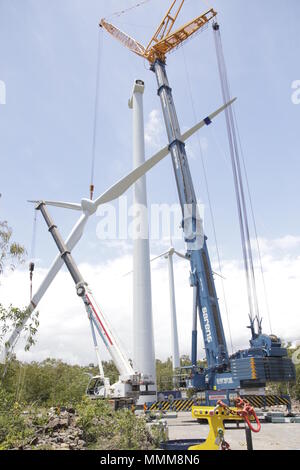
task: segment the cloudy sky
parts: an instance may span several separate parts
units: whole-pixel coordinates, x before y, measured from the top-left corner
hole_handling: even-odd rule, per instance
[[[112,14],[137,4],[136,0],[0,0],[0,81],[6,85],[6,105],[0,105],[0,194],[0,219],[10,221],[16,239],[25,244],[29,253],[32,239],[33,210],[26,200],[34,198],[70,200],[76,202],[88,194],[91,169],[98,42],[100,42],[100,82],[97,115],[95,182],[98,195],[132,168],[131,112],[127,105],[135,78],[145,80],[145,130],[147,158],[167,142],[154,77],[143,61],[129,52],[107,35],[102,35],[97,25],[100,18],[105,17],[145,44],[169,5],[169,0],[153,0],[120,16]],[[300,339],[299,283],[300,279],[299,176],[299,129],[300,107],[293,98],[293,84],[299,79],[299,25],[300,5],[297,0],[287,0],[283,9],[281,0],[225,1],[216,0],[211,3],[218,12],[232,93],[238,99],[236,110],[252,194],[260,241],[273,332],[292,341]],[[214,125],[200,132],[225,279],[225,289],[234,348],[246,347],[248,339],[246,291],[242,265],[238,223],[224,118],[220,116]],[[132,350],[131,322],[132,296],[131,277],[122,277],[132,267],[131,242],[97,239],[97,228],[100,218],[96,216],[90,221],[84,237],[74,254],[95,295],[130,355]],[[37,344],[30,353],[24,354],[21,343],[17,348],[18,356],[25,360],[36,360],[50,356],[84,364],[95,360],[88,323],[68,274],[63,269],[39,305],[41,325]],[[212,32],[209,28],[168,58],[168,71],[183,131],[220,106],[222,102]],[[170,355],[169,314],[166,265],[163,259],[153,264],[152,279],[156,353],[162,359]],[[188,285],[188,267],[184,261],[176,260],[175,268],[180,347],[182,353],[190,353],[191,307],[191,291]],[[170,159],[165,160],[147,176],[149,204],[176,203],[177,195]],[[0,302],[24,306],[28,303],[28,266],[4,275],[0,288]],[[38,262],[34,281],[37,288],[56,253],[54,244],[39,219],[35,253]],[[199,141],[196,136],[188,143],[188,153],[197,195],[207,208],[207,197],[199,149]],[[203,0],[187,0],[181,16],[182,23],[207,8]],[[63,234],[68,233],[77,216],[60,210],[52,210]],[[259,297],[265,332],[271,331],[259,267],[257,263]],[[217,270],[211,217],[205,209],[205,226],[214,265]],[[151,240],[151,253],[154,257],[168,246],[168,240]],[[218,292],[230,349],[227,318],[222,287],[217,279]],[[176,241],[177,249],[184,249],[182,241]],[[133,196],[128,191],[129,205]]]

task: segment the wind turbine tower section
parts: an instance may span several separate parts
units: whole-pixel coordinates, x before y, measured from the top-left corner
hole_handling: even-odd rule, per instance
[[[174,249],[172,253],[171,249],[169,253],[166,257],[168,261],[169,281],[170,306],[171,320],[171,334],[172,356],[173,371],[181,367],[180,366],[179,343],[178,338],[177,317],[176,310],[175,291],[174,270],[173,265],[173,261]]]
[[[139,405],[153,400],[156,394],[156,373],[152,305],[151,273],[150,265],[149,230],[147,200],[146,178],[143,176],[134,184],[134,212],[135,216],[138,221],[136,233],[134,233],[133,266],[133,352],[133,357],[134,367],[144,375],[153,380],[153,385],[148,385],[141,388],[141,392]],[[134,84],[132,96],[129,102],[129,106],[133,111],[133,164],[134,168],[145,162],[144,114],[143,113],[143,96],[145,86],[143,80],[136,80]]]

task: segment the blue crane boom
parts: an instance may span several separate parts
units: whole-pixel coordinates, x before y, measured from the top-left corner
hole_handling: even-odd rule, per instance
[[[183,227],[188,256],[190,260],[191,268],[190,280],[191,286],[195,287],[197,295],[195,299],[204,340],[208,369],[222,369],[227,366],[229,361],[227,348],[213,276],[207,246],[206,239],[203,235],[202,224],[197,205],[197,201],[184,143],[181,138],[181,132],[177,116],[171,88],[168,81],[165,64],[158,59],[151,67],[156,76],[158,87],[158,94],[160,98],[165,122],[176,181],[183,218]],[[193,335],[193,354],[192,362],[195,366],[197,361],[195,344],[197,340],[195,329]]]

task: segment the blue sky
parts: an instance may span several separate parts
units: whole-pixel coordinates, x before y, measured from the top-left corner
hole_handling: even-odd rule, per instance
[[[32,210],[26,201],[30,198],[47,198],[77,200],[88,193],[91,161],[98,31],[97,20],[136,3],[132,1],[28,0],[0,0],[0,78],[7,86],[7,105],[0,107],[0,132],[1,184],[1,218],[7,219],[14,228],[16,237],[29,247],[31,238]],[[300,108],[291,102],[291,83],[299,78],[298,55],[300,41],[298,31],[300,4],[295,0],[288,0],[283,9],[280,0],[251,1],[229,0],[212,2],[219,15],[232,92],[239,98],[236,107],[258,222],[260,235],[273,238],[298,233],[299,134],[298,129]],[[146,81],[145,106],[145,120],[153,109],[161,110],[154,77],[140,58],[133,55],[106,34],[103,39],[98,117],[96,171],[96,192],[100,192],[128,171],[131,165],[131,113],[127,106],[134,78],[142,78]],[[221,98],[212,33],[209,29],[168,58],[168,73],[173,89],[182,129],[193,125],[194,120],[188,91],[183,51],[186,59],[196,111],[199,119],[220,105]],[[200,134],[210,141],[205,157],[220,241],[226,254],[236,254],[238,238],[234,197],[231,175],[213,138],[209,128]],[[147,4],[120,17],[110,19],[145,44],[170,2],[153,0]],[[149,200],[155,202],[177,201],[170,161],[166,161],[149,176]],[[197,196],[206,202],[200,159],[197,155],[191,162]],[[186,1],[182,16],[182,21],[207,8],[203,1]],[[214,132],[228,156],[224,121],[222,116],[215,125]],[[37,248],[40,258],[47,260],[45,250],[52,242],[44,239],[42,227]],[[165,132],[161,128],[161,143],[165,142]],[[96,233],[91,222],[91,239]],[[148,146],[147,156],[155,150]],[[209,233],[210,227],[207,214],[206,226]],[[65,214],[60,220],[65,223]]]
[[[14,229],[15,238],[30,248],[32,234],[33,210],[26,199],[37,198],[77,201],[88,194],[91,167],[99,18],[106,17],[145,45],[169,5],[170,0],[154,0],[119,17],[110,17],[114,12],[134,5],[137,1],[67,0],[0,0],[0,79],[6,83],[7,103],[0,106],[0,156],[1,166],[0,193],[0,217],[9,221]],[[296,0],[265,0],[226,0],[214,0],[211,4],[218,12],[232,92],[238,99],[236,109],[253,198],[259,234],[263,239],[270,240],[299,236],[299,127],[300,107],[292,103],[292,81],[299,79],[299,31],[300,3]],[[155,78],[142,59],[132,54],[105,33],[101,53],[101,61],[95,181],[97,195],[130,170],[132,162],[131,113],[127,104],[135,78],[145,79],[145,117],[147,137],[147,157],[167,142],[163,122],[153,134],[151,117],[156,116],[159,124],[161,116]],[[187,73],[190,78],[193,102],[199,120],[220,106],[222,101],[212,32],[210,28],[168,57],[168,73],[183,131],[195,123],[188,88]],[[204,155],[215,214],[218,238],[224,259],[241,259],[239,233],[224,117],[220,116],[213,127],[201,131],[201,138],[205,145]],[[177,198],[170,158],[148,175],[149,203],[176,202]],[[96,237],[97,218],[90,222],[84,240],[75,252],[79,261],[96,265],[119,256],[120,249],[103,245]],[[191,168],[197,195],[206,204],[207,199],[197,141],[194,137],[189,144]],[[36,253],[42,269],[47,266],[55,253],[55,247],[41,222],[38,229]],[[200,0],[187,0],[181,16],[182,22],[207,9],[207,3]],[[55,211],[55,216],[63,233],[67,233],[77,215]],[[208,236],[212,238],[211,222],[207,211],[205,223]],[[299,247],[290,243],[289,248],[296,254]],[[285,244],[278,254],[288,255]],[[160,248],[152,246],[154,254]]]

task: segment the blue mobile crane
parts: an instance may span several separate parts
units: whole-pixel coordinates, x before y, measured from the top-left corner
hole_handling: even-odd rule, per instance
[[[202,224],[197,205],[197,199],[187,157],[185,143],[183,141],[172,93],[166,71],[166,55],[179,46],[194,34],[212,22],[215,32],[219,33],[219,27],[215,19],[217,14],[213,8],[176,30],[173,28],[184,2],[175,0],[172,4],[151,40],[146,48],[103,18],[99,25],[133,52],[149,61],[151,71],[155,73],[164,119],[183,218],[182,226],[191,268],[190,275],[190,284],[194,290],[194,316],[192,336],[192,351],[191,384],[194,389],[204,392],[204,403],[211,404],[219,397],[228,401],[240,390],[258,389],[265,386],[267,382],[291,382],[295,380],[295,368],[288,356],[287,350],[276,336],[263,334],[255,290],[255,281],[248,226],[246,216],[244,192],[240,186],[240,171],[239,162],[235,161],[233,166],[235,181],[240,191],[238,202],[245,265],[249,297],[251,339],[249,348],[237,352],[230,356],[228,352],[215,284],[207,244],[207,239],[203,232]],[[197,364],[197,314],[199,318],[205,346],[206,366],[200,369]],[[229,108],[226,115],[231,149],[236,150],[236,139],[232,127],[233,117]],[[224,99],[228,90],[225,85],[222,90]],[[210,126],[211,120],[207,119],[206,124]],[[219,67],[222,63],[222,56],[219,61]],[[251,287],[253,296],[251,299]]]

